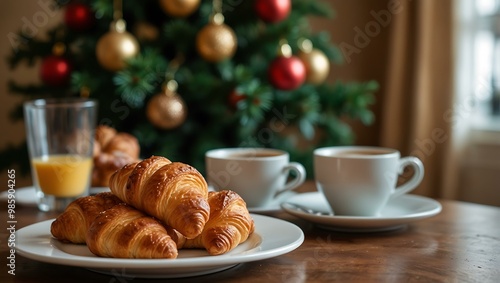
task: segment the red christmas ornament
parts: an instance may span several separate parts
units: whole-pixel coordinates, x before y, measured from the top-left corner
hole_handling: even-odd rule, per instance
[[[55,55],[51,55],[43,59],[41,67],[40,75],[43,82],[48,85],[53,86],[61,86],[66,85],[69,81],[71,74],[71,65],[67,59],[61,56]]]
[[[255,0],[255,9],[258,17],[267,22],[272,23],[278,22],[286,18],[290,12],[291,8],[291,0]]]
[[[93,25],[94,21],[94,16],[92,11],[89,6],[79,3],[72,3],[67,5],[65,10],[64,19],[65,23],[70,29],[78,31],[83,31],[89,29]]]
[[[287,57],[283,56],[279,56],[272,62],[269,68],[269,79],[272,85],[278,89],[285,90],[292,90],[297,88],[303,84],[305,80],[306,76],[306,69],[302,61],[298,58],[294,56]]]

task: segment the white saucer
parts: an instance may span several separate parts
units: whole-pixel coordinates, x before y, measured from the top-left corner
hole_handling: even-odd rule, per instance
[[[31,206],[37,206],[36,197],[36,189],[32,186],[27,187],[21,187],[15,189],[15,193],[16,205]],[[109,187],[92,187],[89,191],[90,195],[96,194],[102,192],[110,191]],[[8,198],[8,191],[4,191],[0,193],[0,200],[5,202]]]
[[[427,218],[438,214],[442,208],[441,204],[435,200],[421,196],[413,195],[403,195],[395,199],[389,201],[385,208],[381,212],[380,216],[367,217],[355,216],[343,216],[327,215],[331,210],[324,196],[319,192],[305,193],[299,194],[290,198],[281,205],[286,212],[314,223],[318,226],[325,229],[349,232],[372,232],[393,230],[398,229],[411,222]],[[316,214],[309,212],[294,205],[294,204],[316,211],[321,212],[321,214]]]
[[[291,197],[295,195],[297,195],[297,193],[293,191],[286,191],[284,192],[279,194],[272,202],[265,206],[261,207],[247,207],[250,213],[267,214],[282,211],[281,204],[286,200]],[[208,187],[209,191],[215,191],[214,187],[210,185]]]
[[[30,225],[21,229],[16,232],[16,246],[17,252],[25,257],[42,262],[86,268],[98,272],[130,279],[137,277],[146,278],[174,278],[195,276],[217,272],[230,268],[241,263],[261,260],[279,256],[287,253],[299,247],[304,240],[304,235],[301,229],[290,222],[266,216],[252,214],[255,224],[255,231],[248,239],[226,254],[211,257],[205,250],[198,249],[181,249],[177,259],[127,259],[98,257],[92,254],[85,245],[79,245],[63,243],[56,240],[51,236],[50,226],[53,220],[49,220]]]
[[[297,193],[293,191],[287,191],[280,194],[269,204],[263,207],[250,207],[248,208],[249,212],[254,213],[264,214],[277,212],[282,210],[281,205],[283,202],[296,195],[297,195]]]

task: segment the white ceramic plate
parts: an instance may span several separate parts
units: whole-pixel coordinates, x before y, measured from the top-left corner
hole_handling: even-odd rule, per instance
[[[31,206],[37,206],[36,199],[36,191],[34,187],[32,186],[28,186],[30,187],[24,187],[16,188],[15,193],[16,201],[16,205]],[[102,192],[109,191],[111,190],[107,187],[93,187],[88,190],[91,195],[96,194]],[[7,191],[3,191],[0,195],[0,200],[7,200],[8,196],[8,192]]]
[[[351,232],[372,232],[393,230],[398,229],[411,222],[427,218],[438,214],[442,208],[441,204],[435,200],[421,196],[407,194],[389,201],[385,208],[381,212],[380,216],[367,217],[353,216],[343,216],[327,215],[331,210],[324,196],[319,192],[305,193],[299,194],[288,199],[282,206],[286,212],[314,223],[320,227],[325,229]],[[320,214],[305,211],[304,208],[313,210],[322,213]],[[294,206],[299,205],[300,207]]]
[[[304,235],[301,229],[294,224],[278,219],[266,216],[252,214],[256,229],[249,239],[228,253],[217,256],[210,256],[205,250],[180,250],[178,259],[122,259],[97,257],[91,253],[85,245],[64,244],[53,238],[50,233],[50,226],[53,220],[45,221],[22,228],[16,232],[16,249],[19,254],[31,259],[43,262],[88,268],[94,271],[116,276],[121,276],[129,278],[139,277],[144,278],[173,278],[195,276],[212,273],[230,268],[240,263],[255,261],[278,256],[289,252],[300,246],[304,240]]]

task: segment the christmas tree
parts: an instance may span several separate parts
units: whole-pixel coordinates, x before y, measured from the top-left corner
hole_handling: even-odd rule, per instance
[[[22,95],[27,99],[51,97],[82,96],[99,100],[99,122],[136,136],[140,143],[142,156],[161,155],[173,160],[185,162],[203,170],[205,153],[208,149],[223,147],[266,147],[279,148],[290,152],[291,159],[302,163],[311,173],[313,149],[320,146],[351,144],[355,137],[345,118],[359,120],[368,125],[374,119],[369,107],[373,102],[373,93],[378,87],[377,82],[326,82],[331,63],[342,64],[342,54],[325,32],[313,32],[308,21],[311,16],[330,17],[334,14],[328,5],[318,1],[302,0],[255,0],[250,1],[194,0],[145,0],[141,1],[82,0],[78,1],[55,1],[54,5],[63,10],[64,22],[48,32],[48,39],[38,40],[22,31],[8,36],[15,50],[8,59],[11,69],[26,61],[32,66],[36,61],[41,60],[41,84],[22,85],[10,81],[11,93]],[[3,169],[19,163],[23,172],[29,171],[26,144],[7,146],[0,151],[0,158]],[[13,120],[22,119],[22,104],[10,113]]]

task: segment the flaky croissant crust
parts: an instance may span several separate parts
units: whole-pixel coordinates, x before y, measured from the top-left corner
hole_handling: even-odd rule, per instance
[[[201,235],[192,240],[188,239],[182,242],[184,248],[204,248],[212,255],[217,255],[225,253],[233,249],[241,243],[247,240],[250,234],[254,233],[255,227],[254,222],[249,212],[243,199],[237,193],[227,190],[217,192],[209,191],[210,219],[206,224]]]
[[[96,255],[104,257],[125,258],[144,258],[155,259],[164,258],[169,259],[176,258],[178,254],[176,243],[172,239],[167,232],[162,223],[134,208],[122,203],[111,208],[99,214],[91,224],[88,230],[86,238],[86,243],[90,251]]]
[[[120,199],[110,192],[105,192],[92,196],[88,196],[79,198],[68,205],[63,213],[56,218],[51,225],[51,234],[60,241],[78,244],[84,244],[87,230],[94,219],[102,212],[122,202]]]
[[[193,238],[201,234],[210,214],[210,207],[208,203],[208,186],[203,176],[193,166],[178,162],[172,162],[166,158],[158,156],[153,156],[142,161],[129,164],[114,173],[110,179],[110,187],[113,193],[125,202],[146,213],[157,218],[178,231],[187,238]]]

